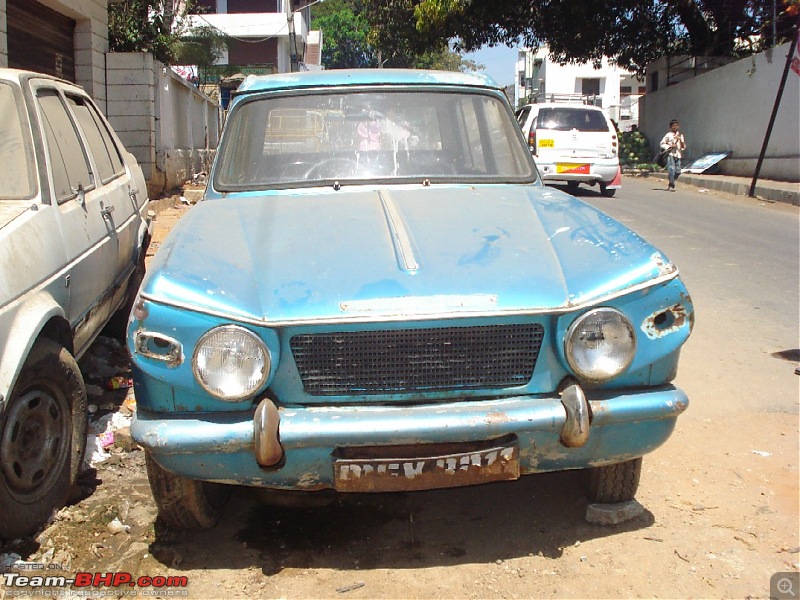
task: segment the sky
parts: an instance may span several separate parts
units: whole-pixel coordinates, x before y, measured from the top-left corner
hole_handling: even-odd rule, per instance
[[[514,84],[516,75],[515,68],[518,52],[518,48],[510,48],[504,45],[492,47],[485,46],[476,52],[465,54],[465,58],[483,64],[486,68],[478,72],[484,72],[493,78],[498,85],[505,86]]]

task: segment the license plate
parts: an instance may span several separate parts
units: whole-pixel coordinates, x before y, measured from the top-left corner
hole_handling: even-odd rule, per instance
[[[571,173],[586,174],[590,174],[590,165],[588,164],[560,163],[556,163],[556,169],[557,173]]]
[[[514,480],[520,477],[519,450],[516,438],[509,442],[494,443],[490,446],[462,452],[454,452],[418,457],[398,456],[406,453],[387,447],[378,450],[387,457],[343,458],[334,456],[333,462],[336,490],[344,492],[378,492],[422,490],[465,486],[496,481]]]
[[[538,144],[540,148],[553,148],[554,146],[554,140],[552,139],[541,139]]]

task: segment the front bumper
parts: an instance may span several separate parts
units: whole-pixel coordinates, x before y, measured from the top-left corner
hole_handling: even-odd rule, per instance
[[[560,397],[521,396],[502,399],[396,407],[379,406],[279,407],[277,431],[284,456],[272,467],[260,467],[256,447],[264,433],[257,421],[266,413],[254,410],[243,413],[164,414],[139,410],[130,429],[133,437],[165,469],[192,479],[284,489],[311,490],[334,488],[333,454],[338,450],[364,447],[477,442],[515,435],[519,445],[519,474],[527,474],[589,467],[619,462],[641,456],[664,444],[674,428],[676,419],[689,406],[686,394],[672,386],[594,396],[588,402],[590,417],[588,436],[579,447],[567,447],[563,440],[564,432],[577,424]]]

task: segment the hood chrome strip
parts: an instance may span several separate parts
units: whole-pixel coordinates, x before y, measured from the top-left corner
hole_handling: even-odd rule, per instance
[[[394,202],[387,192],[383,190],[378,190],[377,193],[381,201],[397,256],[401,262],[400,267],[407,272],[412,273],[419,269],[419,265],[414,254],[410,238],[404,222]]]

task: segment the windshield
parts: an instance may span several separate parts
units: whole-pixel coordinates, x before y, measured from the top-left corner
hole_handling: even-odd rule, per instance
[[[215,175],[215,186],[219,191],[308,186],[331,182],[390,180],[439,181],[535,181],[536,171],[513,118],[502,101],[491,95],[471,92],[387,91],[383,88],[378,91],[356,91],[260,97],[241,103],[230,115],[221,147]]]

